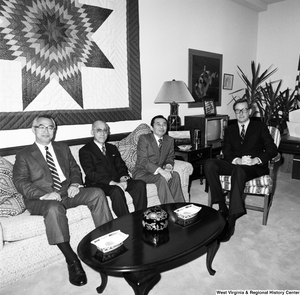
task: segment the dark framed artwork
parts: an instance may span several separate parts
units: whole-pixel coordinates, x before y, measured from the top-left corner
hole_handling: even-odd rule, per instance
[[[221,106],[221,102],[222,62],[222,54],[213,53],[209,52],[192,49],[189,49],[189,75],[188,79],[189,89],[195,101],[196,102],[189,103],[188,106],[190,108],[203,106],[203,99],[210,99],[214,100],[216,106]]]
[[[216,114],[216,110],[215,101],[212,99],[203,99],[203,104],[204,112],[205,116],[215,116]]]
[[[139,36],[139,17],[138,0],[116,0],[108,1],[108,5],[104,6],[99,2],[93,1],[94,5],[84,4],[78,1],[54,0],[50,1],[40,0],[31,1],[15,0],[13,6],[7,1],[0,1],[0,18],[2,22],[2,32],[0,58],[0,130],[10,130],[30,127],[33,120],[37,115],[44,114],[52,115],[58,125],[90,124],[100,118],[108,122],[113,122],[141,119],[141,88],[140,65]]]
[[[234,75],[230,74],[224,74],[223,81],[223,89],[230,90],[232,90],[233,86]]]

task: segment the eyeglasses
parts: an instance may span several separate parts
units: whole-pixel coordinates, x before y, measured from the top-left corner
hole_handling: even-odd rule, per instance
[[[242,109],[235,109],[234,113],[235,111],[235,114],[246,113],[250,110],[248,108],[244,108]]]
[[[108,129],[96,129],[95,131],[98,133],[103,133],[107,134],[109,132]]]
[[[47,128],[47,131],[54,131],[55,129],[55,127],[51,125],[47,126],[41,125],[37,126],[34,126],[34,128],[39,129],[41,131],[45,131]]]

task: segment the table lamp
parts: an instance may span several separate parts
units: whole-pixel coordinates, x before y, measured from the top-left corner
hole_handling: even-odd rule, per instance
[[[164,82],[154,102],[155,103],[170,103],[170,114],[168,118],[169,130],[179,130],[181,125],[181,120],[178,114],[178,102],[183,102],[187,103],[190,102],[194,102],[194,100],[186,85],[183,81],[177,81],[173,80]]]

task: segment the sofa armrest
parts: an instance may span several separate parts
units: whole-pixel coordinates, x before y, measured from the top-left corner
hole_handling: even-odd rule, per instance
[[[188,186],[189,184],[189,178],[190,176],[193,172],[193,167],[191,163],[179,160],[175,160],[174,165],[174,171],[178,172],[181,178],[182,187],[183,186]]]

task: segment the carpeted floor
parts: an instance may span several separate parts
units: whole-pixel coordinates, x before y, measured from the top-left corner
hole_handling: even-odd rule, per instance
[[[229,242],[221,244],[220,248],[213,262],[213,268],[217,271],[214,276],[210,276],[206,268],[206,256],[204,255],[186,264],[162,273],[160,280],[149,293],[154,295],[185,294],[194,295],[198,294],[209,295],[216,294],[216,290],[299,290],[300,268],[300,224],[299,220],[300,204],[300,181],[291,179],[291,174],[279,172],[276,192],[270,213],[267,226],[262,226],[262,212],[248,211],[247,215],[238,220],[235,234]],[[73,286],[68,281],[68,276],[65,262],[60,262],[50,266],[36,274],[4,288],[0,289],[0,295],[48,295],[69,295],[84,295],[97,294],[96,289],[100,283],[100,276],[84,264],[88,279],[87,285],[80,287]],[[103,293],[105,295],[130,295],[135,293],[122,277],[115,277],[109,276],[107,286]],[[191,189],[191,201],[207,205],[207,196],[204,190],[204,185],[200,185],[198,180],[194,180]]]

